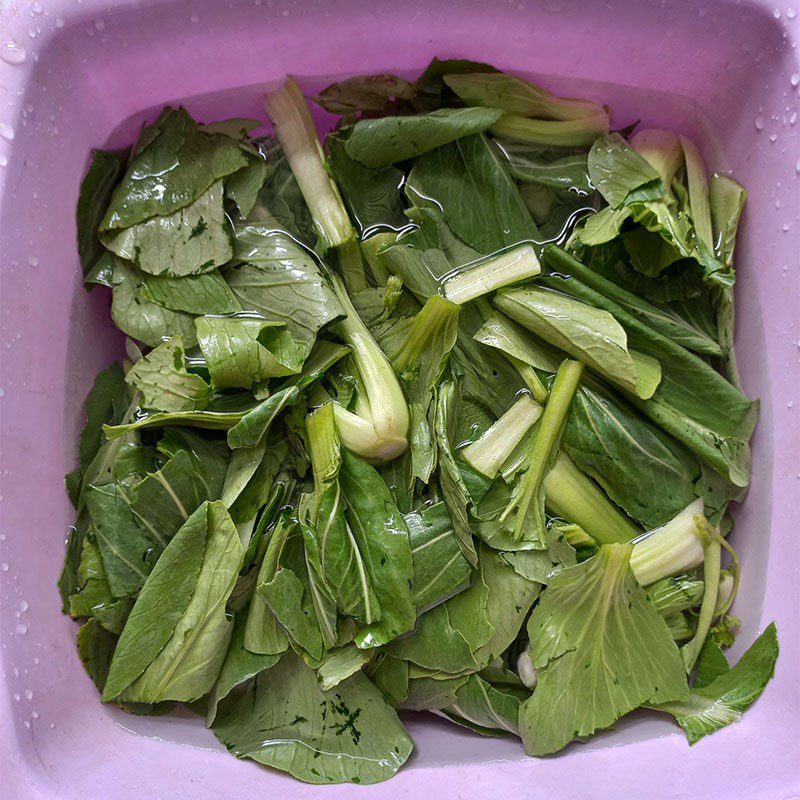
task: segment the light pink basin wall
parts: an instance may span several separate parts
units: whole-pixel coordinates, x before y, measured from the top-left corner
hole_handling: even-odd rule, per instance
[[[378,797],[616,797],[778,798],[800,795],[797,775],[800,707],[797,687],[800,505],[800,370],[800,126],[798,108],[800,18],[789,9],[764,3],[560,0],[497,2],[281,2],[164,2],[39,0],[33,3],[0,0],[0,49],[11,40],[26,47],[26,59],[16,66],[0,61],[0,454],[0,661],[0,798],[191,798],[352,797],[357,793]],[[474,57],[507,69],[549,77],[554,88],[589,80],[588,92],[613,106],[617,121],[670,125],[697,137],[712,167],[730,168],[751,192],[738,254],[738,350],[746,390],[762,398],[763,411],[754,446],[754,478],[750,498],[738,517],[735,541],[746,568],[737,610],[743,620],[744,645],[773,618],[778,622],[782,652],[775,681],[743,721],[689,750],[681,733],[666,721],[636,714],[588,746],[574,746],[557,759],[525,760],[517,743],[482,739],[426,716],[409,722],[418,747],[408,766],[391,783],[372,788],[338,787],[315,790],[224,754],[196,717],[137,719],[102,706],[76,655],[74,623],[60,616],[56,582],[70,513],[61,478],[72,465],[82,399],[94,374],[120,352],[120,336],[109,324],[105,293],[83,293],[75,251],[73,215],[78,186],[92,146],[129,141],[144,112],[181,100],[199,117],[259,116],[262,89],[292,71],[307,89],[320,88],[326,76],[390,70],[411,76],[433,55]]]

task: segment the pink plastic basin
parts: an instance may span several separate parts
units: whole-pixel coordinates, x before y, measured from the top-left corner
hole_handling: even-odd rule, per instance
[[[764,2],[609,0],[578,0],[301,2],[279,0],[182,2],[121,0],[0,0],[0,420],[1,597],[0,794],[3,800],[156,798],[307,797],[614,798],[791,798],[800,796],[800,697],[796,672],[800,653],[798,545],[800,530],[800,125],[798,118],[800,71],[800,13]],[[738,515],[734,540],[744,564],[744,583],[734,611],[744,620],[735,658],[770,620],[777,620],[782,651],[775,679],[743,721],[689,748],[682,733],[665,718],[635,714],[588,745],[574,745],[556,758],[528,760],[515,740],[486,740],[422,714],[409,720],[416,752],[396,779],[376,787],[312,787],[225,754],[197,717],[135,718],[101,704],[75,653],[75,624],[60,615],[56,582],[71,514],[61,477],[73,464],[82,403],[94,374],[120,353],[121,336],[109,323],[107,294],[83,292],[75,247],[74,211],[79,182],[93,146],[130,141],[141,119],[165,103],[182,102],[200,118],[260,116],[263,90],[291,71],[310,92],[332,77],[385,70],[413,76],[433,55],[470,57],[536,76],[554,88],[575,88],[613,105],[616,121],[668,125],[697,138],[712,168],[731,170],[750,192],[739,248],[737,350],[746,391],[762,398],[762,415],[754,443],[754,476],[749,499]]]

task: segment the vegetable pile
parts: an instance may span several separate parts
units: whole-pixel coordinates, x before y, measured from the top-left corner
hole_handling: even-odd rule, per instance
[[[353,78],[331,86],[313,100],[340,120],[322,147],[305,100],[292,78],[264,101],[275,136],[253,136],[261,122],[239,119],[200,125],[183,109],[166,108],[129,151],[94,153],[78,202],[78,243],[86,284],[111,287],[111,317],[127,339],[127,358],[99,374],[88,397],[78,465],[66,480],[77,514],[59,584],[66,613],[79,620],[78,653],[104,700],[136,714],[161,714],[175,702],[191,703],[229,751],[314,783],[382,781],[400,769],[413,748],[397,710],[429,710],[486,736],[518,735],[529,755],[551,754],[644,706],[674,718],[692,742],[739,719],[773,674],[778,642],[771,624],[732,669],[725,657],[739,622],[729,614],[740,576],[727,505],[744,497],[757,405],[740,391],[732,347],[734,244],[746,192],[726,174],[710,176],[694,143],[665,130],[611,131],[608,110],[594,101],[562,98],[480,63],[435,60],[414,84],[390,75]]]

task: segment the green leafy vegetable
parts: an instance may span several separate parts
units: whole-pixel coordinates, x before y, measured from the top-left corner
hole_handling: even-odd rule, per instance
[[[129,228],[154,217],[166,217],[192,204],[219,179],[234,172],[247,164],[246,157],[235,140],[223,134],[209,134],[202,131],[185,110],[166,108],[154,123],[143,130],[123,178],[114,191],[107,211],[100,226],[100,232]]]
[[[265,97],[264,107],[275,128],[276,134],[311,214],[317,234],[326,249],[340,246],[354,236],[354,231],[335,185],[325,171],[322,156],[322,148],[307,105],[294,78],[288,77],[283,86]]]
[[[538,678],[535,693],[520,708],[520,730],[526,753],[542,755],[560,750],[576,736],[585,736],[613,724],[617,719],[640,705],[685,700],[688,695],[681,659],[666,624],[636,583],[629,569],[631,547],[622,543],[602,546],[597,555],[585,562],[562,571],[553,578],[528,623],[531,656]]]
[[[462,109],[441,109],[423,115],[404,117],[385,117],[377,119],[365,119],[356,123],[346,141],[345,149],[348,155],[369,167],[378,168],[424,154],[456,140],[485,130],[494,124],[503,114],[499,110],[484,108],[466,108]]]
[[[261,319],[205,316],[195,320],[198,342],[203,354],[214,385],[217,389],[232,388],[249,388],[255,383],[269,378],[288,375],[299,372],[305,358],[300,347],[288,333],[278,325]]]
[[[243,552],[235,529],[222,503],[204,503],[190,518],[172,540],[145,583],[130,615],[116,648],[103,694],[105,702],[120,696],[129,701],[150,703],[165,700],[193,700],[207,693],[213,686],[220,671],[231,633],[231,626],[225,616],[225,603],[232,590]]]
[[[688,700],[664,703],[654,707],[673,715],[678,723],[685,730],[689,744],[694,744],[705,736],[740,720],[743,712],[759,697],[773,674],[778,653],[778,644],[775,624],[771,623],[746,652],[732,669],[727,670],[705,685],[690,689]]]
[[[414,86],[407,81],[392,74],[378,74],[352,77],[330,85],[312,99],[330,113],[347,115],[356,112],[383,112],[392,100],[410,100],[414,95]]]
[[[730,177],[708,173],[698,146],[668,129],[609,132],[611,111],[597,101],[562,97],[478,61],[434,58],[415,82],[387,74],[347,77],[317,94],[314,117],[291,76],[264,100],[275,135],[260,134],[264,120],[235,118],[200,125],[183,109],[166,108],[126,151],[94,151],[77,202],[78,249],[85,285],[107,287],[125,358],[98,375],[87,398],[76,464],[64,481],[75,512],[58,586],[63,611],[79,622],[77,653],[103,699],[132,714],[159,714],[187,702],[230,751],[314,784],[382,782],[403,766],[413,746],[395,711],[428,711],[476,735],[518,737],[533,756],[553,753],[642,707],[672,715],[692,742],[740,718],[772,676],[778,650],[772,625],[731,670],[724,653],[737,636],[740,562],[725,537],[733,526],[728,504],[744,500],[749,479],[749,444],[759,407],[741,391],[733,348],[735,244],[746,191]],[[341,115],[322,139],[315,125],[326,113]]]
[[[115,186],[121,175],[128,156],[128,151],[107,151],[95,149],[88,169],[81,184],[76,213],[78,251],[84,276],[87,276],[103,253],[103,249],[97,235],[97,229],[106,211]]]
[[[223,701],[212,729],[225,746],[238,758],[249,758],[287,772],[307,782],[316,784],[340,782],[373,783],[389,778],[401,767],[410,753],[413,745],[395,713],[368,678],[358,673],[328,692],[321,691],[314,672],[292,653],[284,656],[277,665],[257,677],[251,691],[231,701]]]
[[[421,206],[432,205],[440,209],[445,221],[459,238],[479,253],[488,255],[520,242],[538,239],[538,231],[515,185],[503,169],[498,155],[484,135],[472,135],[438,148],[417,159],[406,183],[406,193],[414,203]]]
[[[183,344],[179,337],[162,343],[134,365],[126,377],[126,381],[141,392],[142,406],[149,409],[166,412],[197,411],[202,410],[211,400],[211,387],[198,375],[190,373],[186,370]]]

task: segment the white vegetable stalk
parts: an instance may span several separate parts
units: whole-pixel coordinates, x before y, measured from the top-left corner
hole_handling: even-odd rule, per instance
[[[531,690],[535,689],[537,682],[537,671],[533,664],[530,654],[526,648],[519,656],[517,660],[517,672],[520,679],[525,686]]]
[[[529,117],[556,120],[578,120],[607,113],[601,104],[584,99],[558,97],[540,87],[519,78],[500,73],[468,73],[444,75],[444,82],[469,105],[495,108]]]
[[[338,324],[338,330],[343,339],[351,348],[351,355],[360,375],[363,391],[358,393],[356,403],[356,413],[349,411],[338,403],[334,405],[335,420],[341,441],[351,451],[375,463],[393,460],[406,450],[409,424],[409,412],[403,393],[392,366],[359,317],[339,279],[333,275],[331,284],[348,316]]]
[[[733,599],[736,580],[733,572],[729,570],[721,570],[716,603],[714,610],[715,616],[723,614],[728,610]]]
[[[704,554],[703,570],[704,594],[697,620],[694,637],[680,649],[687,675],[691,673],[711,627],[718,598],[721,562],[722,538],[716,530],[712,528],[701,512],[694,515],[694,521],[703,544]]]
[[[543,408],[527,394],[522,394],[516,402],[479,438],[461,451],[461,455],[473,468],[490,478],[494,478],[502,466],[522,439],[542,414]]]
[[[577,120],[557,121],[531,119],[515,114],[505,114],[490,128],[490,132],[496,136],[514,142],[525,144],[559,147],[589,147],[598,137],[609,133],[609,119],[607,113],[603,112]]]
[[[264,107],[310,211],[318,234],[327,249],[337,247],[354,238],[355,233],[337,189],[325,169],[323,150],[307,105],[294,78],[290,76],[281,88],[265,97]]]
[[[707,177],[705,164],[695,144],[686,137],[681,136],[680,141],[684,156],[686,171],[686,180],[688,191],[691,214],[697,236],[710,253],[714,253],[714,246]]]
[[[442,285],[442,293],[444,297],[454,303],[461,305],[503,287],[538,275],[542,270],[537,256],[531,245],[526,244],[461,269],[445,279]]]
[[[669,193],[673,178],[684,162],[683,150],[678,136],[672,132],[658,129],[645,129],[634,134],[629,141],[630,146],[644,158],[660,174],[665,190]]]
[[[635,540],[630,565],[636,579],[642,586],[647,586],[664,577],[687,571],[703,563],[704,557],[703,538],[695,521],[695,515],[702,514],[704,508],[702,499],[698,498],[663,526],[647,533]]]
[[[636,538],[641,533],[627,518],[616,509],[594,482],[581,471],[564,452],[560,451],[553,466],[544,478],[545,502],[551,513],[578,525],[599,544],[624,543]]]

